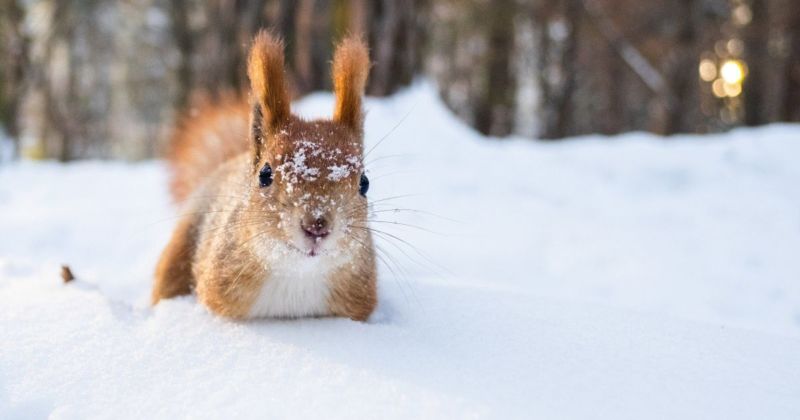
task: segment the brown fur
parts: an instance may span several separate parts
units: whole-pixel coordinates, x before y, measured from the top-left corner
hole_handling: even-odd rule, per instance
[[[340,316],[362,321],[367,320],[377,303],[377,290],[375,280],[376,276],[375,263],[367,260],[359,266],[359,270],[354,273],[342,270],[333,275],[333,289],[329,304],[333,315]],[[364,256],[366,260],[372,256]]]
[[[192,266],[197,239],[197,217],[193,215],[186,215],[179,221],[167,246],[163,252],[156,268],[155,282],[152,294],[152,301],[156,302],[163,298],[170,298],[191,293],[193,285]]]
[[[167,155],[172,173],[170,188],[174,201],[178,203],[183,202],[195,188],[211,174],[222,163],[250,149],[248,117],[250,108],[245,100],[234,96],[228,96],[215,103],[205,99],[189,110],[183,117],[171,138]]]
[[[287,120],[290,115],[290,103],[287,84],[284,73],[283,42],[275,37],[271,36],[265,31],[261,31],[254,39],[248,60],[248,73],[254,98],[261,107],[266,126],[272,128]]]
[[[185,124],[176,136],[170,161],[174,174],[172,190],[176,200],[185,202],[185,215],[178,225],[158,264],[152,302],[196,291],[200,301],[215,313],[232,318],[248,318],[264,286],[286,270],[288,260],[325,268],[324,280],[328,287],[327,309],[321,314],[348,317],[359,320],[367,319],[377,303],[375,258],[371,235],[367,227],[367,200],[358,194],[360,174],[363,169],[363,144],[361,99],[369,65],[366,47],[358,38],[347,38],[336,50],[333,67],[336,102],[333,120],[305,121],[291,114],[283,63],[282,43],[262,30],[254,39],[248,62],[248,74],[251,80],[250,125],[246,119],[247,107],[232,102],[205,109]],[[330,236],[310,240],[305,227],[316,220],[325,220],[330,228]],[[258,172],[268,164],[273,170],[272,186],[259,187]],[[303,157],[303,166],[318,171],[317,176],[297,176],[298,156]],[[346,176],[334,176],[333,167],[347,167]],[[318,246],[322,255],[314,256]]]
[[[333,81],[336,100],[333,119],[344,124],[354,128],[362,127],[363,122],[361,99],[363,95],[369,69],[369,60],[368,53],[360,37],[350,37],[343,40],[336,50],[333,62]]]

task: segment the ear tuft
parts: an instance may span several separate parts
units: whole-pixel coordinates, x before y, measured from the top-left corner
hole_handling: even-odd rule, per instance
[[[251,47],[248,62],[248,74],[251,84],[252,94],[262,109],[265,126],[273,128],[290,117],[290,102],[285,77],[283,43],[279,38],[272,36],[267,30],[261,30],[255,37]]]
[[[360,36],[350,36],[346,37],[337,47],[334,56],[332,69],[334,89],[336,99],[333,119],[355,129],[360,129],[363,123],[362,100],[370,65],[367,47]]]

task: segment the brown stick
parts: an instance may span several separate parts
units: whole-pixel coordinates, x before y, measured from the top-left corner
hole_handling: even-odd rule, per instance
[[[63,281],[65,284],[75,280],[75,278],[69,266],[67,265],[62,265],[61,268],[61,277]]]

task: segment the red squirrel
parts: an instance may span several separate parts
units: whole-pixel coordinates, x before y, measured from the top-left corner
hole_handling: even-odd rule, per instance
[[[370,65],[367,47],[359,37],[349,36],[336,47],[332,67],[335,102],[332,119],[306,120],[291,114],[282,41],[263,30],[255,38],[250,48],[247,71],[250,82],[250,104],[231,101],[204,108],[174,135],[169,162],[173,171],[172,190],[175,199],[184,204],[183,214],[158,262],[152,294],[153,305],[162,299],[196,292],[199,301],[217,315],[237,319],[272,317],[340,316],[362,321],[368,318],[377,304],[375,247],[367,223],[369,182],[364,172],[364,152],[362,99]]]

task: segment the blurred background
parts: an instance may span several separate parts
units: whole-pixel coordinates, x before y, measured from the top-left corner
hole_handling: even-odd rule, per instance
[[[433,81],[446,105],[465,123],[492,137],[519,136],[535,139],[556,139],[588,133],[612,134],[640,129],[660,134],[717,132],[741,125],[757,125],[780,121],[800,121],[800,0],[353,0],[181,0],[0,0],[0,123],[13,155],[37,159],[125,158],[142,159],[158,155],[177,115],[194,101],[243,91],[246,87],[244,64],[247,43],[259,28],[269,27],[284,36],[294,96],[330,88],[329,63],[334,42],[347,32],[361,32],[368,38],[374,63],[367,94],[384,97],[422,78]]]
[[[237,412],[269,418],[531,418],[688,418],[800,419],[800,124],[775,124],[800,121],[800,0],[0,0],[0,418],[91,418],[228,417]],[[370,181],[368,226],[373,233],[379,272],[379,308],[367,326],[333,319],[225,324],[188,298],[149,306],[154,268],[177,223],[198,211],[169,200],[170,167],[159,159],[178,118],[200,102],[247,94],[245,62],[248,43],[261,27],[284,36],[294,112],[307,117],[331,116],[330,66],[334,43],[350,31],[365,35],[373,64],[367,88],[364,165]],[[214,198],[226,222],[205,232],[213,239],[255,229],[260,215],[227,210],[241,198],[227,194]],[[62,286],[61,264],[70,266],[77,280]],[[271,240],[260,233],[249,239],[261,242],[267,256]],[[232,248],[231,258],[260,245]]]

